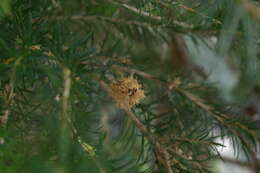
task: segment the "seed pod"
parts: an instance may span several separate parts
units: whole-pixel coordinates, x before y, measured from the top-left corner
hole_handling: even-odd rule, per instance
[[[130,76],[128,77],[122,78],[118,80],[114,81],[110,84],[110,89],[109,94],[114,100],[117,106],[122,109],[126,109],[128,110],[132,108],[132,107],[140,102],[140,100],[144,98],[145,97],[144,92],[142,89],[141,83],[140,85],[137,80],[132,77],[134,76]]]

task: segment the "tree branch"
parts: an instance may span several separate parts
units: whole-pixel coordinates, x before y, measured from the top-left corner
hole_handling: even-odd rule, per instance
[[[182,89],[175,85],[173,85],[170,83],[162,81],[155,77],[156,76],[151,75],[139,70],[126,68],[127,67],[122,67],[117,65],[113,65],[112,68],[123,71],[131,73],[135,73],[143,77],[154,81],[160,84],[165,86],[170,90],[174,90],[188,98],[190,100],[203,110],[207,112],[211,115],[217,120],[223,124],[227,125],[226,121],[225,123],[225,119],[229,119],[230,119],[228,115],[215,111],[215,109],[209,105],[205,104],[205,101],[200,98],[197,96],[189,92]],[[244,130],[248,133],[253,136],[257,139],[260,140],[260,134],[259,136],[256,132],[249,129],[245,126],[242,124],[238,122],[236,122],[231,125],[234,125],[239,128]],[[223,117],[225,118],[224,120]]]
[[[134,114],[131,110],[124,109],[124,110],[127,114],[129,118],[133,121],[135,125],[148,139],[151,143],[155,145],[155,147],[160,159],[158,160],[160,161],[163,166],[164,164],[165,169],[167,172],[168,173],[173,173],[170,162],[169,157],[168,151],[162,147],[162,146],[159,142],[160,140],[156,137],[149,133],[145,126]],[[97,81],[101,87],[102,88],[107,92],[110,92],[110,88],[108,87],[106,83],[96,78],[95,77],[95,81]]]
[[[141,15],[157,21],[161,22],[163,18],[160,16],[156,16],[149,13],[141,10],[142,9],[138,9],[127,4],[117,2],[113,0],[108,0],[109,2],[118,6],[120,6],[129,10],[134,13],[138,15]],[[194,28],[194,26],[186,23],[175,20],[172,20],[172,23],[177,26],[182,27],[184,29],[189,29],[189,30]]]
[[[106,173],[99,162],[96,158],[96,152],[94,148],[89,144],[85,142],[83,142],[72,122],[71,118],[69,115],[70,110],[69,101],[70,91],[72,83],[71,78],[71,72],[68,68],[63,65],[61,65],[63,69],[64,86],[62,102],[62,111],[61,124],[63,132],[65,131],[66,133],[66,129],[70,127],[70,128],[72,131],[73,136],[77,139],[78,142],[84,150],[85,151],[87,152],[90,157],[96,164],[100,171],[100,173]],[[63,134],[62,134],[60,135],[65,135]]]

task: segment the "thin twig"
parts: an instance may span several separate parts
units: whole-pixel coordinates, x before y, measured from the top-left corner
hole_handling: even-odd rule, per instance
[[[133,113],[133,112],[129,110],[125,110],[127,114],[134,123],[135,123],[136,127],[140,129],[150,140],[156,147],[158,153],[160,157],[162,163],[167,171],[167,173],[173,173],[173,169],[172,171],[170,161],[169,159],[169,155],[166,149],[164,149],[160,143],[157,141],[161,141],[157,139],[156,138],[156,137],[149,133],[145,126]]]
[[[121,3],[119,3],[113,0],[108,0],[109,2],[118,6],[120,6],[129,10],[139,15],[141,15],[157,21],[161,22],[163,18],[160,16],[156,16],[149,13],[141,10],[142,9],[138,9],[127,4]],[[175,20],[172,20],[172,23],[177,26],[181,27],[185,29],[193,29],[194,27],[195,26],[186,23]]]
[[[11,103],[13,99],[14,95],[14,85],[15,81],[16,67],[20,64],[21,58],[18,58],[18,60],[16,60],[14,68],[11,74],[11,78],[9,83],[5,85],[4,95],[5,99],[5,106],[7,106],[8,107]],[[1,125],[5,126],[8,120],[8,119],[10,112],[7,108],[4,112],[3,110],[3,114],[4,115],[0,116],[0,127]]]
[[[206,15],[193,9],[193,8],[188,7],[178,2],[179,3],[176,3],[178,6],[185,10],[201,16],[205,18],[211,19],[212,21],[218,24],[222,24],[222,22],[212,17]],[[159,3],[165,7],[169,9],[171,9],[171,6],[168,4],[164,2],[160,1],[157,2]]]
[[[113,18],[102,16],[94,16],[96,15],[90,16],[80,16],[77,15],[73,16],[46,16],[40,19],[38,18],[33,21],[35,22],[39,20],[47,20],[51,21],[60,20],[71,20],[88,21],[105,21],[113,23],[118,23],[128,25],[136,25],[144,27],[150,28],[154,26],[160,26],[159,24],[155,25],[149,24],[144,22],[127,20],[128,21],[121,19],[117,18]],[[163,26],[162,24],[161,26]]]
[[[215,111],[214,108],[206,104],[205,103],[202,99],[195,95],[187,91],[185,91],[179,88],[174,88],[175,91],[177,91],[182,94],[188,98],[199,107],[210,114],[214,116],[215,120],[216,119],[225,125],[227,125],[227,123],[223,120],[228,119],[231,117],[226,114]],[[257,139],[260,139],[260,137],[256,132],[249,129],[245,126],[242,124],[238,122],[236,122],[232,124],[244,130],[248,133],[253,136]]]
[[[70,110],[69,99],[72,82],[71,81],[71,71],[66,67],[62,65],[63,70],[64,82],[64,87],[62,99],[62,107],[63,113],[61,119],[62,119],[61,123],[63,130],[70,127],[71,131],[72,129],[73,137],[77,137],[76,138],[78,142],[84,150],[85,151],[87,152],[91,159],[95,162],[98,167],[100,171],[100,173],[106,173],[99,162],[96,158],[96,153],[94,147],[87,143],[82,140],[73,124],[70,116],[69,115]]]
[[[70,119],[69,116],[69,110],[70,112],[68,102],[70,94],[71,84],[71,72],[67,67],[63,67],[64,83],[64,88],[62,98],[62,109],[63,113],[61,118],[62,120],[62,126],[65,126],[62,128],[67,128],[67,120]]]
[[[137,118],[131,110],[129,110],[125,109],[124,111],[126,112],[129,118],[133,121],[135,125],[148,139],[153,144],[154,144],[158,154],[159,155],[161,164],[164,165],[165,169],[166,169],[167,173],[173,173],[173,171],[171,167],[168,151],[163,147],[162,146],[159,142],[160,140],[159,141],[156,137],[149,133],[149,132],[146,128],[144,124]],[[108,87],[106,83],[96,78],[94,79],[98,82],[102,89],[104,89],[106,92],[110,92],[110,88]]]
[[[145,22],[133,21],[125,21],[121,19],[115,18],[111,18],[103,16],[47,16],[41,19],[56,20],[104,20],[118,23],[129,24],[139,25],[147,27],[151,27],[151,24],[143,23]],[[114,4],[115,5],[125,8],[135,13],[149,18],[157,21],[160,22],[162,21],[162,17],[160,16],[155,16],[150,14],[146,12],[131,6],[127,4],[119,3],[114,1],[108,0],[109,2]],[[186,23],[175,20],[172,20],[172,23],[177,26],[181,27],[186,30],[190,30],[194,28],[194,26]],[[38,18],[33,21],[37,21],[40,19]]]
[[[16,67],[19,65],[22,58],[22,56],[15,61],[14,69],[12,70],[10,82],[7,84],[6,84],[4,92],[5,101],[5,105],[7,108],[10,104],[11,105],[14,95],[14,85],[15,81]],[[0,128],[1,126],[5,127],[7,123],[9,117],[10,111],[11,110],[7,109],[3,111],[3,114],[4,115],[0,116]],[[4,142],[4,138],[2,137],[0,137],[0,144],[3,144]]]

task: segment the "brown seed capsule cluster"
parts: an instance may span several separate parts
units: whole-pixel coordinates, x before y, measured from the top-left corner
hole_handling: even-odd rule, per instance
[[[142,99],[145,97],[144,92],[142,89],[141,83],[140,85],[137,80],[132,77],[134,76],[130,76],[128,77],[122,78],[118,80],[114,81],[110,84],[110,89],[109,93],[116,103],[116,105],[120,108],[129,110],[130,109],[135,105],[139,103],[141,99]]]

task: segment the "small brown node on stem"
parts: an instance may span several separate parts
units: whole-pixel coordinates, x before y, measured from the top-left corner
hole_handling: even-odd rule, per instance
[[[114,100],[117,106],[122,109],[128,110],[132,108],[133,106],[137,104],[145,97],[143,89],[141,84],[139,84],[137,80],[133,78],[132,74],[131,76],[122,78],[118,80],[112,81],[110,85],[110,89],[109,94]]]

